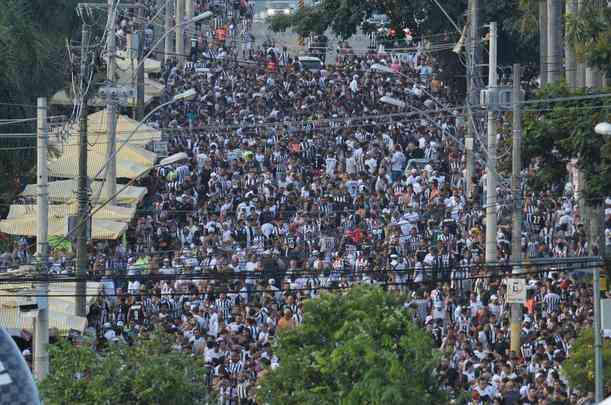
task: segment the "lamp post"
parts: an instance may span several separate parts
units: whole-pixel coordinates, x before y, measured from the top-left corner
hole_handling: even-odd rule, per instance
[[[594,372],[595,380],[595,403],[603,402],[604,396],[604,374],[602,354],[602,336],[601,323],[600,268],[594,267],[593,281],[594,319],[593,323],[594,333],[594,364],[595,368]],[[597,124],[594,128],[595,133],[607,137],[611,136],[611,124],[608,122],[602,122]],[[604,260],[605,252],[605,233],[603,224],[602,229],[602,235],[599,235],[599,254]],[[595,210],[594,215],[601,214]],[[594,239],[594,234],[591,238]]]
[[[156,43],[152,45],[149,51],[142,59],[136,69],[140,67],[149,56],[154,52],[156,48],[161,42],[165,40],[165,38],[177,29],[182,29],[182,27],[202,21],[210,18],[215,15],[211,11],[207,11],[202,13],[183,23],[177,24],[173,27],[165,32],[164,35],[159,38]]]
[[[190,98],[196,95],[197,91],[194,89],[190,89],[176,95],[169,101],[161,104],[156,107],[152,110],[143,118],[123,141],[114,151],[108,158],[108,159],[105,163],[99,170],[93,178],[93,179],[97,179],[108,164],[110,159],[115,159],[120,150],[128,143],[133,136],[139,129],[151,116],[162,108],[171,104],[175,102]],[[94,200],[94,201],[98,201],[99,193]],[[115,191],[114,195],[118,195]]]

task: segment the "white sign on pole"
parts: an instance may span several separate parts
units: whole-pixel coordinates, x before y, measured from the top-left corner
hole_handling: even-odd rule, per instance
[[[526,280],[521,278],[511,278],[507,280],[507,288],[506,303],[513,303],[522,304],[526,303]]]

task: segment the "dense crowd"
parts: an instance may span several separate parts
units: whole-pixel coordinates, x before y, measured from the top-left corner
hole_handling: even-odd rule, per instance
[[[166,65],[160,75],[165,87],[161,103],[190,88],[198,91],[194,99],[172,103],[148,123],[162,129],[169,142],[169,153],[186,152],[188,159],[158,169],[140,183],[150,191],[123,243],[98,242],[90,247],[91,272],[104,277],[101,294],[89,307],[88,323],[100,347],[109,342],[134,343],[138,335],[159,327],[176,336],[174,349],[204,357],[209,373],[202,378],[219,393],[222,404],[252,404],[258,377],[280,364],[271,347],[275,333],[298,326],[303,321],[302,302],[329,288],[338,289],[362,282],[378,284],[407,296],[405,307],[430,334],[445,356],[437,372],[445,390],[454,398],[467,391],[469,404],[525,404],[578,403],[588,395],[569,388],[559,371],[579,330],[591,323],[591,288],[579,278],[552,267],[528,276],[528,299],[524,309],[521,352],[509,351],[509,316],[503,275],[511,271],[510,190],[499,186],[498,266],[492,272],[484,267],[485,168],[477,162],[471,199],[465,192],[464,124],[461,110],[452,107],[443,84],[437,79],[432,58],[416,52],[403,61],[365,56],[344,58],[343,64],[312,72],[291,56],[282,61],[282,50],[261,48],[266,58],[279,61],[271,72],[265,64],[239,63],[202,56],[197,69]],[[542,192],[525,191],[522,253],[532,259],[588,255],[589,248],[575,197],[574,180],[569,180],[566,187]],[[51,272],[63,273],[72,262],[68,255],[58,252],[50,261]],[[397,74],[374,72],[372,63],[387,63]],[[611,210],[606,209],[606,226],[611,230]],[[394,100],[407,104],[406,110],[392,104]],[[537,167],[531,166],[523,170],[526,177]],[[130,278],[110,277],[126,273]]]

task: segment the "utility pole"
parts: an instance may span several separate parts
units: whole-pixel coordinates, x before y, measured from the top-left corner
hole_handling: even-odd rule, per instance
[[[87,224],[89,212],[88,176],[87,171],[88,147],[87,138],[88,111],[87,106],[88,100],[85,83],[87,76],[88,50],[88,33],[86,25],[83,25],[82,34],[80,70],[81,80],[80,90],[81,94],[80,132],[79,137],[79,166],[78,189],[78,223],[82,225],[77,228],[77,275],[81,278],[85,278],[88,268],[87,243]],[[86,281],[79,279],[76,284],[76,296],[75,315],[85,317],[86,315]]]
[[[538,4],[539,26],[539,34],[540,46],[539,52],[540,74],[540,84],[542,88],[547,82],[548,71],[547,58],[548,51],[547,32],[548,21],[547,16],[547,5],[545,1],[539,1]]]
[[[145,37],[144,32],[145,28],[143,19],[144,19],[143,7],[138,7],[138,19],[139,23],[138,40],[138,59],[137,81],[136,116],[136,120],[141,121],[144,116],[144,85],[145,75],[143,59],[144,55],[144,47]],[[143,6],[142,0],[138,0],[139,5]]]
[[[595,403],[601,403],[604,399],[604,380],[603,375],[604,373],[602,351],[601,304],[601,299],[600,268],[595,266],[593,274],[593,299],[594,315],[593,325],[594,335],[594,356],[595,396]],[[604,233],[604,226],[602,226],[602,233],[600,230],[602,223],[602,219],[604,215],[604,209],[602,203],[598,203],[591,211],[592,217],[591,222],[592,229],[591,233],[592,237],[589,244],[593,245],[594,240],[598,239],[598,254],[604,261],[604,246],[605,242]]]
[[[467,85],[467,95],[468,115],[466,125],[467,129],[465,142],[466,158],[465,185],[467,200],[472,200],[473,186],[472,181],[474,173],[474,153],[475,123],[476,121],[473,110],[474,105],[479,104],[476,78],[479,77],[479,67],[477,67],[479,63],[479,0],[469,0],[469,31],[468,52]]]
[[[485,258],[486,264],[495,264],[497,261],[497,178],[497,130],[496,113],[489,107],[488,115],[487,142],[486,203],[486,221]],[[488,89],[492,92],[497,86],[497,26],[496,22],[490,22],[490,29],[489,60],[489,74]]]
[[[104,187],[104,197],[114,203],[114,196],[116,193],[116,158],[115,154],[116,144],[116,112],[114,102],[109,98],[106,105],[107,119],[107,132],[106,159],[106,163]],[[115,25],[115,17],[114,10],[115,0],[108,0],[108,13],[111,24],[110,31],[107,36],[108,59],[107,72],[107,79],[113,86],[115,79],[115,66],[116,48]]]
[[[513,200],[512,231],[512,241],[511,260],[513,264],[513,273],[518,274],[522,273],[522,267],[518,264],[522,259],[521,243],[522,221],[522,208],[521,175],[522,166],[521,157],[521,144],[522,132],[520,103],[521,99],[520,79],[521,67],[518,63],[513,65],[513,92],[512,96],[513,114],[512,161],[512,196]],[[521,343],[521,331],[523,304],[517,303],[511,304],[511,332],[510,349],[516,353],[520,353]]]
[[[575,50],[571,43],[570,44],[569,36],[565,34],[565,57],[566,61],[565,66],[565,78],[570,90],[574,91],[576,89],[577,81],[576,82],[577,74],[577,66],[576,59]],[[566,0],[566,16],[575,16],[577,13],[577,0]],[[569,18],[565,18],[565,28],[568,24]],[[565,29],[565,33],[569,31]]]
[[[184,0],[176,0],[176,5],[175,22],[176,26],[175,30],[176,36],[176,50],[178,65],[180,67],[182,67],[184,60],[184,29],[183,25],[184,15]]]
[[[164,27],[164,34],[170,32],[172,28],[171,24],[172,16],[172,0],[167,0],[165,4]],[[166,35],[164,43],[164,63],[167,63],[168,60],[171,59],[172,47],[172,40],[171,35]]]
[[[37,254],[40,265],[40,275],[42,279],[36,290],[38,305],[38,310],[36,316],[34,343],[34,370],[37,380],[41,381],[47,376],[49,369],[49,356],[48,352],[49,336],[48,286],[47,278],[48,252],[48,151],[47,98],[37,98],[37,187],[38,191],[37,202]]]

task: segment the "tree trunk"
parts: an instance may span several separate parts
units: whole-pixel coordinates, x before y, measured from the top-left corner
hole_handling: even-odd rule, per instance
[[[547,8],[546,1],[539,1],[539,8],[538,12],[539,16],[539,34],[540,48],[539,52],[540,72],[540,83],[543,87],[547,82],[547,15]]]
[[[571,45],[567,35],[566,34],[567,31],[565,27],[565,56],[566,60],[565,67],[565,73],[566,81],[570,89],[573,91],[576,89],[577,81],[576,82],[577,74],[577,67],[574,47]],[[577,12],[577,0],[566,0],[566,15],[575,15]],[[568,19],[569,18],[565,18],[565,26]]]
[[[555,83],[559,81],[561,77],[562,63],[561,64],[562,54],[562,0],[547,0],[547,65],[546,65],[548,74],[547,79],[548,83]]]

